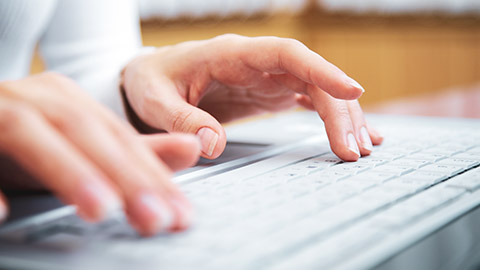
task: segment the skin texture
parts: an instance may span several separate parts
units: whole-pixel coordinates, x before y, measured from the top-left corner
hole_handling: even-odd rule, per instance
[[[194,164],[198,159],[200,145],[195,137],[181,134],[144,136],[140,135],[132,128],[118,119],[112,113],[89,98],[73,81],[53,73],[46,73],[21,80],[0,82],[0,154],[9,157],[22,168],[43,187],[52,191],[66,203],[76,205],[79,215],[90,221],[98,221],[107,217],[111,212],[123,208],[132,224],[142,235],[151,235],[161,230],[174,230],[186,228],[189,222],[190,206],[177,187],[170,182],[172,171],[188,167]],[[5,197],[0,194],[0,217],[5,218],[8,209]],[[10,188],[16,185],[30,186],[24,178],[22,183],[9,183]],[[8,170],[2,170],[1,179],[9,179]]]
[[[123,73],[123,84],[129,104],[138,118],[151,127],[172,132],[182,132],[196,134],[201,140],[202,157],[216,158],[223,152],[226,142],[225,132],[220,123],[247,116],[264,112],[282,110],[299,104],[318,113],[325,123],[332,150],[342,159],[348,161],[355,161],[362,155],[370,154],[373,145],[381,143],[382,137],[366,123],[361,109],[356,99],[362,95],[364,89],[346,74],[298,41],[273,37],[261,37],[251,38],[230,34],[217,37],[209,40],[185,42],[174,46],[163,47],[150,54],[139,57],[127,65]],[[212,130],[207,133],[205,126]]]
[[[282,110],[298,104],[317,112],[324,121],[332,149],[340,158],[352,162],[372,151],[372,144],[380,144],[383,138],[366,123],[357,100],[363,94],[363,88],[339,69],[297,41],[272,37],[249,38],[235,35],[225,35],[209,40],[188,42],[161,48],[150,54],[138,57],[126,66],[122,75],[122,84],[129,106],[143,123],[156,129],[166,130],[172,134],[141,135],[84,94],[73,81],[54,73],[46,73],[21,80],[0,82],[0,179],[16,179],[12,182],[1,180],[0,188],[41,186],[50,190],[67,203],[76,205],[80,216],[91,221],[106,219],[111,212],[121,208],[126,212],[130,222],[142,235],[152,235],[161,230],[182,230],[190,224],[191,207],[176,186],[170,182],[172,172],[195,164],[199,155],[209,158],[217,158],[226,146],[226,134],[220,123],[259,113]],[[12,161],[28,173],[25,179],[10,177],[16,173],[10,168],[5,170],[1,166],[10,167]],[[5,218],[8,210],[7,202],[0,191],[0,219]],[[197,136],[181,134],[175,132],[194,134]]]

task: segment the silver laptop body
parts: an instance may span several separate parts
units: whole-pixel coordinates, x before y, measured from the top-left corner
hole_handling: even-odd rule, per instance
[[[174,234],[163,233],[151,238],[141,238],[128,226],[121,212],[102,224],[88,224],[76,217],[73,206],[66,206],[4,225],[0,230],[0,268],[27,269],[478,269],[480,261],[480,120],[369,115],[369,121],[385,135],[384,145],[375,148],[371,156],[365,157],[354,163],[343,163],[331,153],[321,122],[314,113],[294,111],[251,122],[226,127],[230,142],[225,155],[216,161],[203,161],[196,167],[180,173],[175,179],[193,203],[196,214],[193,226],[186,232]]]

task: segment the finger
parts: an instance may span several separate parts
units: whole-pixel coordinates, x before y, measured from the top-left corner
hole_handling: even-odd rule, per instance
[[[0,192],[0,224],[4,221],[5,221],[8,215],[8,205],[5,197],[1,191]]]
[[[121,208],[122,204],[117,193],[109,184],[105,175],[101,172],[56,131],[44,119],[22,104],[11,103],[0,103],[0,125],[2,129],[0,136],[0,142],[1,150],[11,157],[60,197],[65,199],[67,203],[73,203],[89,220],[96,221],[106,218],[111,212]]]
[[[187,168],[193,165],[198,161],[200,150],[200,143],[197,137],[184,134],[173,134],[169,135],[163,134],[158,135],[148,135],[142,136],[143,139],[153,150],[167,165],[171,170],[176,171]]]
[[[226,145],[226,135],[224,129],[216,119],[208,113],[188,103],[179,95],[175,85],[170,80],[156,77],[155,81],[149,82],[150,93],[142,98],[144,105],[140,106],[144,112],[140,113],[145,116],[143,119],[146,123],[154,127],[167,130],[169,132],[179,132],[193,134],[200,138],[202,156],[210,159],[217,158],[223,151]],[[130,100],[136,100],[135,98],[129,97]]]
[[[171,172],[139,138],[117,119],[90,99],[73,91],[62,91],[62,89],[74,89],[79,88],[69,80],[53,76],[52,80],[56,83],[58,95],[40,95],[44,102],[39,103],[34,100],[30,100],[39,110],[43,112],[52,124],[101,170],[108,176],[112,183],[122,194],[126,202],[127,210],[141,227],[141,233],[150,235],[164,229],[168,229],[187,219],[180,215],[190,215],[190,206],[184,197],[174,185],[170,182]],[[81,106],[71,106],[63,101],[65,96],[75,99]],[[175,211],[174,203],[182,205],[183,212]],[[79,111],[79,107],[85,109]]]
[[[345,101],[333,98],[323,91],[313,87],[307,91],[317,111],[324,122],[327,134],[332,150],[337,156],[346,161],[356,161],[360,156],[359,149],[354,135],[355,133],[350,116],[347,105]]]
[[[383,141],[384,138],[382,134],[374,128],[372,127],[367,123],[367,129],[373,144],[374,145],[380,145]]]
[[[131,216],[129,219],[137,230],[145,235],[152,235],[161,230],[182,230],[187,228],[191,224],[192,207],[188,201],[173,183],[169,181],[170,176],[165,176],[165,170],[163,162],[172,170],[178,170],[191,166],[197,161],[200,154],[198,139],[190,136],[177,134],[173,136],[171,135],[156,135],[142,136],[144,139],[142,144],[136,137],[131,135],[137,133],[129,126],[127,127],[116,118],[112,112],[97,104],[92,103],[93,108],[120,141],[121,145],[131,152],[126,155],[134,158],[134,161],[140,161],[137,167],[143,171],[150,172],[151,178],[155,182],[160,186],[160,194],[147,189],[142,193],[147,193],[141,196],[151,199],[141,199],[142,203],[138,203],[139,199],[135,202],[131,204],[131,209],[127,211]],[[147,210],[142,204],[149,204],[151,210]],[[157,153],[157,157],[153,156],[153,152]],[[145,145],[149,146],[148,150]]]
[[[373,145],[370,136],[368,132],[366,121],[362,110],[357,100],[347,101],[346,102],[354,130],[354,134],[362,156],[369,155],[373,149]]]
[[[375,129],[371,127],[367,122],[366,124],[366,128],[368,132],[370,138],[373,144],[373,145],[377,145],[381,144],[383,140],[383,136]],[[296,99],[297,103],[309,110],[315,110],[311,98],[305,95],[300,94],[296,94]],[[357,110],[361,110],[359,104]],[[353,120],[354,123],[357,123],[358,120]]]
[[[364,91],[362,87],[356,81],[349,77],[342,71],[316,53],[307,48],[304,44],[296,40],[270,37],[265,37],[249,38],[237,37],[233,39],[237,45],[231,47],[240,49],[240,58],[246,65],[262,71],[274,74],[281,74],[285,73],[290,74],[301,81],[318,87],[324,90],[334,97],[344,99],[356,99],[360,97]],[[290,85],[289,88],[295,89],[297,88]],[[305,93],[307,89],[303,87]]]
[[[141,228],[141,234],[151,235],[163,230],[168,230],[173,227],[185,227],[189,224],[183,224],[181,220],[188,220],[182,216],[190,215],[190,206],[182,194],[170,181],[172,175],[170,170],[155,155],[139,137],[131,133],[129,129],[120,127],[114,130],[108,128],[116,125],[112,123],[107,124],[99,120],[93,115],[79,112],[74,109],[62,108],[62,115],[54,114],[49,114],[49,118],[61,132],[75,144],[90,159],[106,174],[119,189],[125,198],[127,211]],[[182,211],[175,211],[175,204],[183,204]],[[89,104],[82,104],[84,108],[89,108]],[[73,123],[71,119],[77,119]]]
[[[311,100],[308,96],[300,94],[296,94],[295,97],[296,102],[303,107],[309,110],[310,110],[314,111],[315,109]]]

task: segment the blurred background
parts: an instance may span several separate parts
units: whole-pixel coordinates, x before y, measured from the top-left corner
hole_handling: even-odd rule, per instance
[[[161,46],[189,40],[206,39],[225,33],[235,33],[249,36],[272,35],[298,39],[361,83],[367,91],[360,101],[367,110],[374,112],[391,112],[436,115],[480,117],[480,0],[200,0],[139,0],[144,44],[148,46]],[[42,69],[38,57],[32,71]]]

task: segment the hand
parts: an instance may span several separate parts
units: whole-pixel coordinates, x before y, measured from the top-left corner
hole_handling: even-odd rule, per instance
[[[151,235],[162,229],[182,229],[189,225],[190,205],[177,188],[169,181],[172,175],[171,171],[187,167],[195,163],[200,153],[198,140],[191,135],[159,135],[142,137],[107,110],[82,93],[81,89],[68,79],[52,73],[47,73],[16,81],[0,82],[0,153],[8,156],[34,177],[45,187],[51,190],[66,203],[76,205],[79,215],[90,221],[98,221],[104,219],[113,211],[124,208],[132,225],[142,234]],[[0,215],[6,216],[7,206],[4,196],[0,196]],[[2,176],[1,183],[6,179]]]
[[[141,120],[149,126],[171,132],[183,132],[195,134],[201,138],[203,157],[216,158],[223,152],[226,142],[226,135],[220,123],[259,112],[282,110],[298,103],[310,109],[317,111],[325,123],[332,150],[341,158],[348,161],[355,161],[362,155],[368,155],[372,150],[372,144],[380,144],[383,138],[366,123],[361,109],[356,99],[362,95],[363,88],[339,69],[299,42],[294,40],[271,37],[250,38],[234,35],[225,35],[210,40],[181,43],[175,46],[163,47],[150,54],[139,57],[126,66],[123,75],[123,84],[129,104]]]

